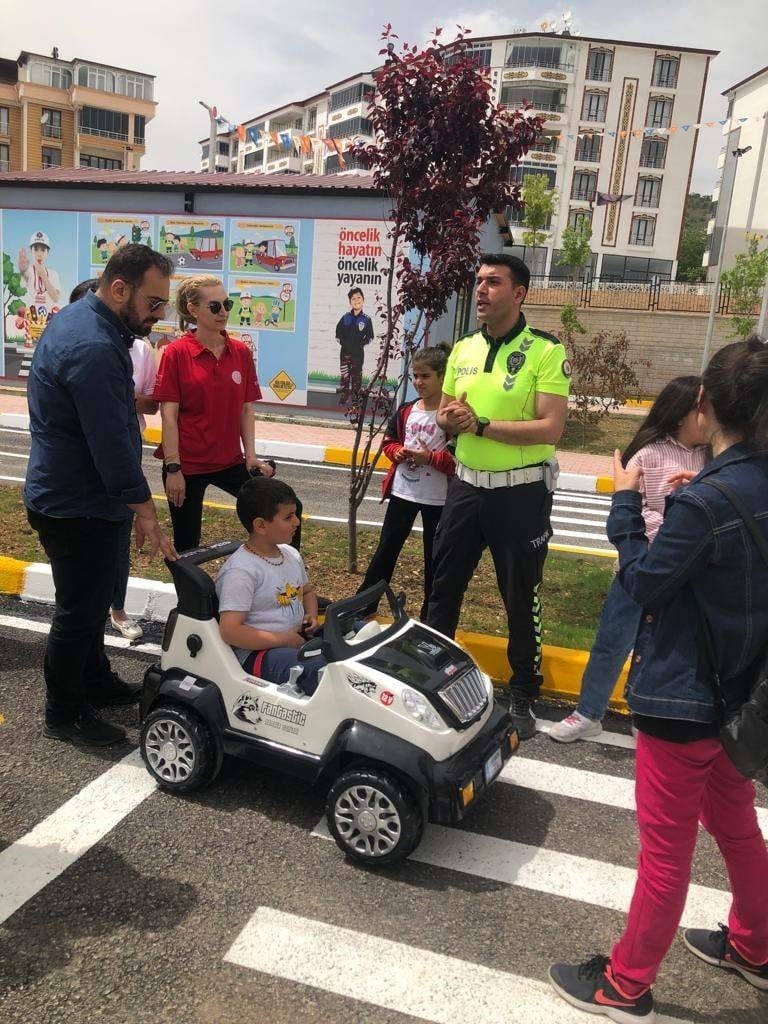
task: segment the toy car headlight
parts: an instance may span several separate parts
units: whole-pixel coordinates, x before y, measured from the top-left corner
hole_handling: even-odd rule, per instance
[[[444,729],[444,723],[422,694],[409,688],[404,688],[402,692],[402,702],[409,715],[417,721],[433,729]]]

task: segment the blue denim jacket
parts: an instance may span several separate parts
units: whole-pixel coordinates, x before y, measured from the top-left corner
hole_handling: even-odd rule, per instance
[[[60,310],[43,332],[33,357],[27,390],[30,419],[31,449],[23,498],[28,509],[56,518],[88,517],[119,521],[128,517],[127,504],[140,504],[151,497],[141,464],[141,441],[136,414],[129,345],[133,337],[119,317],[89,291],[84,298]]]
[[[627,701],[632,711],[645,716],[710,723],[716,721],[719,715],[698,612],[699,607],[710,625],[721,682],[728,706],[739,706],[749,691],[754,663],[768,645],[768,568],[728,498],[704,482],[714,476],[740,495],[768,537],[768,453],[751,453],[744,445],[734,445],[711,462],[689,485],[668,498],[664,522],[652,546],[648,547],[639,494],[629,490],[615,493],[607,527],[608,537],[618,550],[620,580],[626,591],[643,609],[627,690]]]

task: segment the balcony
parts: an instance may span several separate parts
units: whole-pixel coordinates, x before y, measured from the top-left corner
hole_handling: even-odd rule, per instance
[[[62,137],[62,129],[60,125],[44,123],[41,126],[42,138],[61,139]]]
[[[265,169],[265,173],[301,173],[303,160],[300,157],[284,155],[267,163]]]
[[[677,88],[677,70],[673,73],[655,74],[652,80],[652,87],[656,88],[673,89]]]
[[[103,137],[117,141],[128,142],[129,137],[127,132],[116,132],[104,130],[92,127],[81,126],[79,128],[79,134],[95,137]]]
[[[664,169],[666,156],[643,155],[642,153],[639,162],[639,167],[650,169]]]
[[[558,166],[562,164],[563,156],[557,149],[546,149],[534,149],[528,152],[520,161],[526,164],[540,164],[550,166]]]

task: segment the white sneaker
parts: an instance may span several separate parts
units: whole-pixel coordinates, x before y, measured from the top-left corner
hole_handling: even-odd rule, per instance
[[[588,718],[575,710],[560,722],[553,725],[549,730],[549,737],[557,742],[568,743],[581,739],[599,736],[603,730],[601,722]]]
[[[113,627],[116,630],[124,637],[132,641],[137,639],[143,636],[143,631],[136,621],[129,618],[121,621],[117,620],[110,614],[110,620]]]

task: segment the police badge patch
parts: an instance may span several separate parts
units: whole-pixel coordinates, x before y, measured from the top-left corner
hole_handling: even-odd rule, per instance
[[[507,373],[513,376],[517,374],[525,363],[526,358],[525,354],[519,351],[515,351],[510,353],[507,359]]]
[[[562,371],[563,375],[566,379],[570,379],[572,375],[572,367],[571,363],[568,359],[564,359],[562,365]]]

